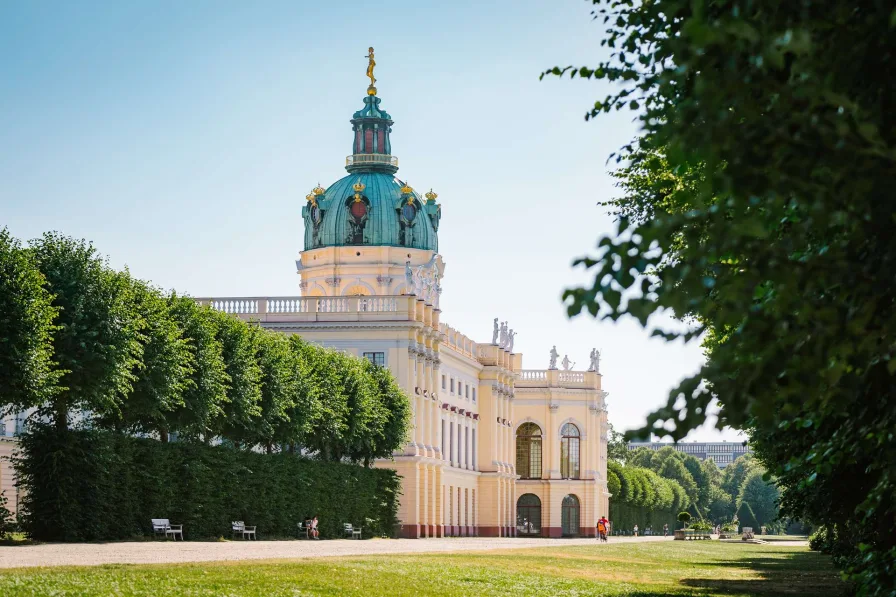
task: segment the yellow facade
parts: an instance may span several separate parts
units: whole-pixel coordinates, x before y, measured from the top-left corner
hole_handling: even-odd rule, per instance
[[[523,370],[521,356],[497,344],[476,342],[443,322],[436,292],[420,299],[408,271],[426,264],[442,273],[446,265],[433,251],[385,246],[344,246],[305,250],[297,263],[303,294],[298,297],[207,298],[200,301],[277,331],[299,334],[307,340],[375,360],[389,367],[413,403],[413,424],[406,446],[390,460],[377,461],[376,466],[394,468],[403,478],[403,493],[399,513],[404,537],[465,536],[513,536],[522,533],[546,536],[593,535],[597,518],[608,513],[606,482],[607,418],[600,373],[592,371]],[[532,422],[540,428],[540,478],[517,470],[519,427]],[[574,442],[577,466],[572,469],[562,453],[561,442]],[[521,518],[516,504],[522,495],[529,504],[535,495],[541,505],[536,513],[530,505]],[[562,441],[561,431],[568,422],[575,426],[579,437]]]

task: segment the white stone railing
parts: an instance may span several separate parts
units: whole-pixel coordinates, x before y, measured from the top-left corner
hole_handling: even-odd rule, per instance
[[[584,383],[585,379],[585,372],[564,371],[560,371],[558,378],[560,382]]]
[[[553,369],[545,370],[520,370],[516,382],[516,387],[556,387],[600,389],[600,375],[592,371],[572,371]]]
[[[357,296],[353,297],[260,297],[196,298],[202,304],[207,304],[215,310],[230,314],[243,315],[284,314],[282,315],[315,313],[395,313],[407,308],[405,297],[387,296]]]

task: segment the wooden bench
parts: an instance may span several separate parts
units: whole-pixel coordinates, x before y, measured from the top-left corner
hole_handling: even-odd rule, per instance
[[[183,525],[171,525],[169,519],[151,519],[154,535],[164,535],[167,539],[170,535],[176,542],[178,535],[183,542]]]
[[[256,537],[256,526],[246,526],[243,521],[232,521],[232,531],[234,535],[240,534],[244,540],[248,537],[255,541]]]
[[[355,528],[352,524],[348,523],[344,523],[344,533],[352,538],[362,539],[362,528],[360,527]]]
[[[311,537],[310,533],[311,529],[311,522],[310,520],[303,522],[297,523],[298,535],[298,539],[310,539]]]

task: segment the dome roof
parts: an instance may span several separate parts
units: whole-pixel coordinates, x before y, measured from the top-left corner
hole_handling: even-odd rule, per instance
[[[308,250],[322,247],[366,245],[383,246],[397,246],[438,251],[437,233],[441,209],[435,202],[435,195],[430,200],[421,196],[392,174],[380,171],[363,171],[350,174],[337,181],[324,191],[319,188],[312,193],[302,211],[305,227],[304,249]]]

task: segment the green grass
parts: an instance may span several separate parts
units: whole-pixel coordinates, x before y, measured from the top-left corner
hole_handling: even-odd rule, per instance
[[[822,597],[846,594],[846,589],[826,557],[803,548],[783,545],[724,544],[716,542],[670,542],[665,542],[441,554],[333,558],[298,561],[242,562],[160,565],[118,565],[0,570],[0,595],[109,596],[133,595],[162,596],[242,596],[355,595],[359,596],[466,595],[482,596],[553,595],[575,596],[596,595],[658,596],[665,595],[808,595]]]

